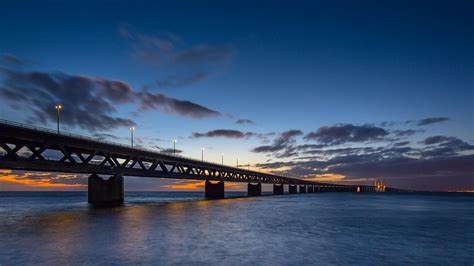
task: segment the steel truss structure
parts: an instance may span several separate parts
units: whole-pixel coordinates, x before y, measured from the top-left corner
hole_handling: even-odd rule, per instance
[[[21,124],[4,121],[0,121],[0,169],[73,173],[86,174],[113,175],[120,174],[127,176],[201,180],[279,184],[310,185],[338,187],[348,187],[343,185],[325,184],[248,170],[196,160],[179,156],[173,156],[149,150],[133,148],[129,146],[107,142],[77,135],[62,134],[49,130],[32,127]]]

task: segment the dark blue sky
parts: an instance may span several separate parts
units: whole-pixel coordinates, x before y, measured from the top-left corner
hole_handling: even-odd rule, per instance
[[[33,107],[61,102],[65,104],[64,125],[68,130],[89,135],[102,133],[113,134],[122,142],[127,142],[129,124],[134,123],[143,146],[169,148],[171,139],[179,137],[179,146],[187,156],[200,157],[200,147],[206,147],[206,159],[218,161],[224,152],[229,164],[234,164],[238,155],[242,162],[266,168],[265,163],[287,163],[282,169],[290,174],[306,177],[331,173],[364,180],[379,176],[394,179],[403,174],[383,171],[379,174],[366,172],[353,176],[347,171],[328,171],[330,167],[350,166],[349,161],[308,168],[307,163],[355,155],[346,153],[328,154],[331,149],[374,147],[389,147],[401,142],[411,149],[395,154],[377,153],[378,160],[393,159],[433,160],[471,155],[474,129],[473,93],[474,77],[474,5],[472,1],[224,1],[165,1],[106,2],[13,1],[0,3],[0,48],[3,84],[1,119],[32,122],[46,126],[54,126],[54,112],[48,112],[48,107]],[[421,154],[432,147],[425,147],[424,140],[434,136],[453,137],[468,146],[432,157]],[[96,91],[108,81],[121,80],[134,93],[122,94],[122,98]],[[328,146],[321,137],[324,126],[342,130],[331,136],[336,138],[346,134],[354,139],[339,140]],[[127,120],[110,122],[105,128],[90,126],[104,120],[81,119],[81,114],[95,111],[100,119],[118,118]],[[11,95],[13,91],[30,94],[45,90],[49,95],[41,100],[19,100]],[[472,169],[456,174],[462,187],[474,187]],[[386,130],[386,134],[353,138],[369,126]],[[111,106],[98,108],[93,104],[81,104],[81,98],[100,99]],[[44,84],[46,76],[61,84],[61,92]],[[78,76],[86,78],[91,89],[84,93],[77,81]],[[440,178],[443,168],[422,176]],[[416,131],[401,138],[394,135],[403,130]],[[184,100],[198,105],[201,109],[175,102]],[[417,125],[428,117],[440,122]],[[305,144],[326,145],[309,149],[298,147]],[[238,119],[249,119],[255,123],[235,124]],[[234,130],[245,134],[237,136],[235,132],[211,132],[215,130]],[[289,130],[299,130],[302,134],[285,135]],[[319,139],[307,137],[310,132],[319,133]],[[287,164],[294,161],[306,162],[305,166]],[[358,157],[376,154],[357,151]],[[256,147],[271,146],[261,153]]]

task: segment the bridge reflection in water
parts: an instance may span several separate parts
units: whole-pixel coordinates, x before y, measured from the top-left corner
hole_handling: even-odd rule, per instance
[[[225,197],[224,182],[248,182],[248,196],[260,196],[262,192],[262,184],[273,184],[273,194],[278,195],[283,194],[285,184],[290,194],[322,192],[375,192],[380,190],[377,186],[343,185],[314,182],[261,172],[242,169],[179,156],[173,156],[154,151],[72,134],[60,133],[50,130],[7,121],[0,121],[0,169],[90,174],[88,182],[88,202],[96,204],[114,205],[123,203],[123,176],[130,176],[179,179],[201,180],[205,181],[205,198],[221,198]],[[100,175],[111,176],[107,179],[103,179]],[[391,190],[384,187],[384,191]]]

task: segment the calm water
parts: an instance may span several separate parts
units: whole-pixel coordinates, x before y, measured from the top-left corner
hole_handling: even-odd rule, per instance
[[[87,207],[85,193],[14,193],[0,192],[0,265],[29,264],[59,265],[64,264],[169,264],[258,265],[293,265],[314,264],[351,265],[355,264],[374,265],[388,264],[403,265],[419,264],[460,265],[474,265],[474,194],[370,194],[330,193],[249,198],[238,198],[212,201],[202,200],[203,193],[127,193],[126,206],[112,209],[95,209]]]

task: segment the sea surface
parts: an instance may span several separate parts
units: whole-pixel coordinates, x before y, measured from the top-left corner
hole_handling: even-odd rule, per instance
[[[88,205],[86,192],[0,192],[0,265],[113,265],[117,264],[174,265],[470,265],[474,265],[474,193],[450,193],[402,194],[378,193],[368,194],[346,193],[324,193],[257,197],[253,198],[241,197],[246,193],[226,193],[234,198],[219,200],[203,200],[203,193],[159,192],[154,193],[126,192],[125,206],[108,209],[93,208]]]

